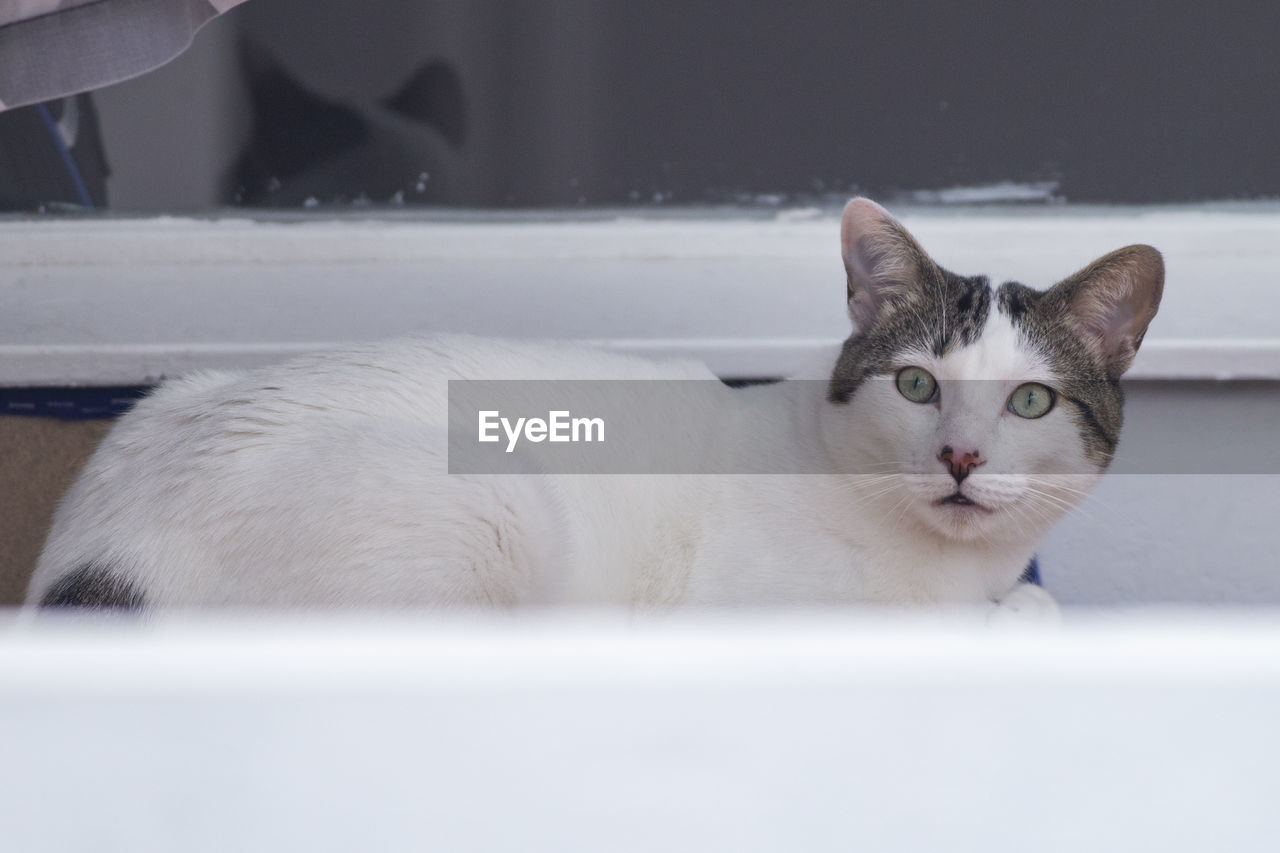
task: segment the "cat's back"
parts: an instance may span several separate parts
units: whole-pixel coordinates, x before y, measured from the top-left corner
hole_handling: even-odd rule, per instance
[[[100,449],[110,454],[174,457],[203,450],[202,443],[257,438],[246,445],[259,448],[272,441],[293,441],[305,436],[308,429],[349,428],[352,422],[398,421],[439,426],[447,425],[449,382],[457,380],[572,380],[715,379],[704,365],[687,361],[653,361],[578,344],[511,342],[456,335],[413,337],[319,352],[253,371],[209,371],[165,382],[137,404],[113,429]],[[155,471],[137,471],[145,477]]]
[[[432,423],[446,422],[449,380],[574,380],[715,379],[703,364],[689,361],[655,361],[585,345],[570,343],[504,341],[461,335],[442,335],[404,338],[314,353],[250,372],[200,374],[163,385],[139,407],[138,414],[149,418],[167,412],[197,408],[207,415],[214,407],[234,409],[254,408],[293,418],[358,416],[405,417]]]

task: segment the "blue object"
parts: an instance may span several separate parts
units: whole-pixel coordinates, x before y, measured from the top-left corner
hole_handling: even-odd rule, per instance
[[[116,417],[128,411],[150,388],[145,386],[118,386],[114,387],[70,388],[0,388],[0,414],[41,416],[73,420]]]
[[[61,132],[45,104],[41,103],[36,105],[36,110],[50,134],[56,149],[73,183],[81,205],[91,211],[94,207],[92,199],[73,157],[64,140]]]
[[[1020,578],[1020,582],[1031,583],[1042,587],[1042,585],[1038,561],[1037,557],[1033,555],[1029,563]]]

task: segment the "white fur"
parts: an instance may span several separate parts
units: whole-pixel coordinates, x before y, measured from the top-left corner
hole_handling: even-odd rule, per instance
[[[1037,503],[1017,466],[1041,460],[1046,447],[1076,448],[1063,473],[1092,478],[1066,414],[1056,412],[1035,422],[1006,418],[1002,400],[957,398],[938,407],[910,403],[888,381],[868,383],[846,407],[826,403],[821,382],[790,382],[736,391],[709,383],[702,415],[716,430],[689,430],[687,452],[744,460],[785,447],[778,471],[821,470],[826,474],[687,476],[467,476],[446,474],[447,379],[714,378],[701,364],[653,362],[569,346],[502,343],[461,336],[400,340],[313,356],[255,372],[204,374],[166,384],[115,426],[64,499],[28,592],[34,603],[62,573],[87,562],[109,567],[135,583],[152,606],[255,605],[512,605],[555,602],[619,603],[644,608],[685,604],[988,603],[1009,595],[1044,529],[1077,495],[1055,491],[1062,505]],[[920,353],[918,362],[945,383],[964,378],[1048,379],[995,311],[981,342],[938,359]],[[931,453],[956,435],[984,443],[992,461],[967,481],[999,509],[985,517],[935,501],[955,486]],[[828,374],[835,354],[813,372]]]

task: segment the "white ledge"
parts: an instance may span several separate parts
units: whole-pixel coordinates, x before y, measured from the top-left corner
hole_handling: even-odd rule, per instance
[[[77,387],[149,385],[198,370],[251,368],[283,361],[293,356],[342,346],[333,342],[286,342],[265,344],[212,343],[196,344],[0,345],[0,387]],[[1126,375],[1126,380],[1249,381],[1280,381],[1280,340],[1173,340],[1147,340],[1132,369]],[[804,364],[817,352],[832,347],[837,340],[789,339],[590,339],[588,343],[655,358],[692,358],[703,362],[724,378],[765,378],[785,375]]]
[[[162,220],[7,221],[0,230],[0,386],[145,384],[196,369],[253,366],[343,342],[441,330],[510,337],[590,340],[641,353],[700,357],[724,376],[773,376],[793,371],[815,349],[839,340],[846,331],[835,211],[803,210],[767,219],[684,213],[644,218],[623,215],[561,220],[547,217],[355,220],[285,222]],[[1181,209],[1063,210],[905,213],[904,220],[939,261],[954,270],[1047,286],[1113,247],[1144,241],[1163,249],[1169,269],[1164,303],[1130,375],[1131,379],[1280,380],[1280,297],[1273,284],[1280,261],[1280,215],[1269,208],[1239,211]]]

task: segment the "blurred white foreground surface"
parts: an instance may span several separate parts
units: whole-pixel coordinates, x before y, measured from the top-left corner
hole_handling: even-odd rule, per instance
[[[1275,850],[1280,843],[1280,620],[1264,613],[1112,618],[1051,630],[988,630],[971,624],[873,621],[863,614],[835,613],[688,618],[627,626],[625,616],[558,614],[465,621],[420,617],[214,622],[168,619],[141,626],[10,622],[0,640],[0,707],[6,736],[0,744],[0,843],[10,851],[510,851],[911,850],[926,851]]]

